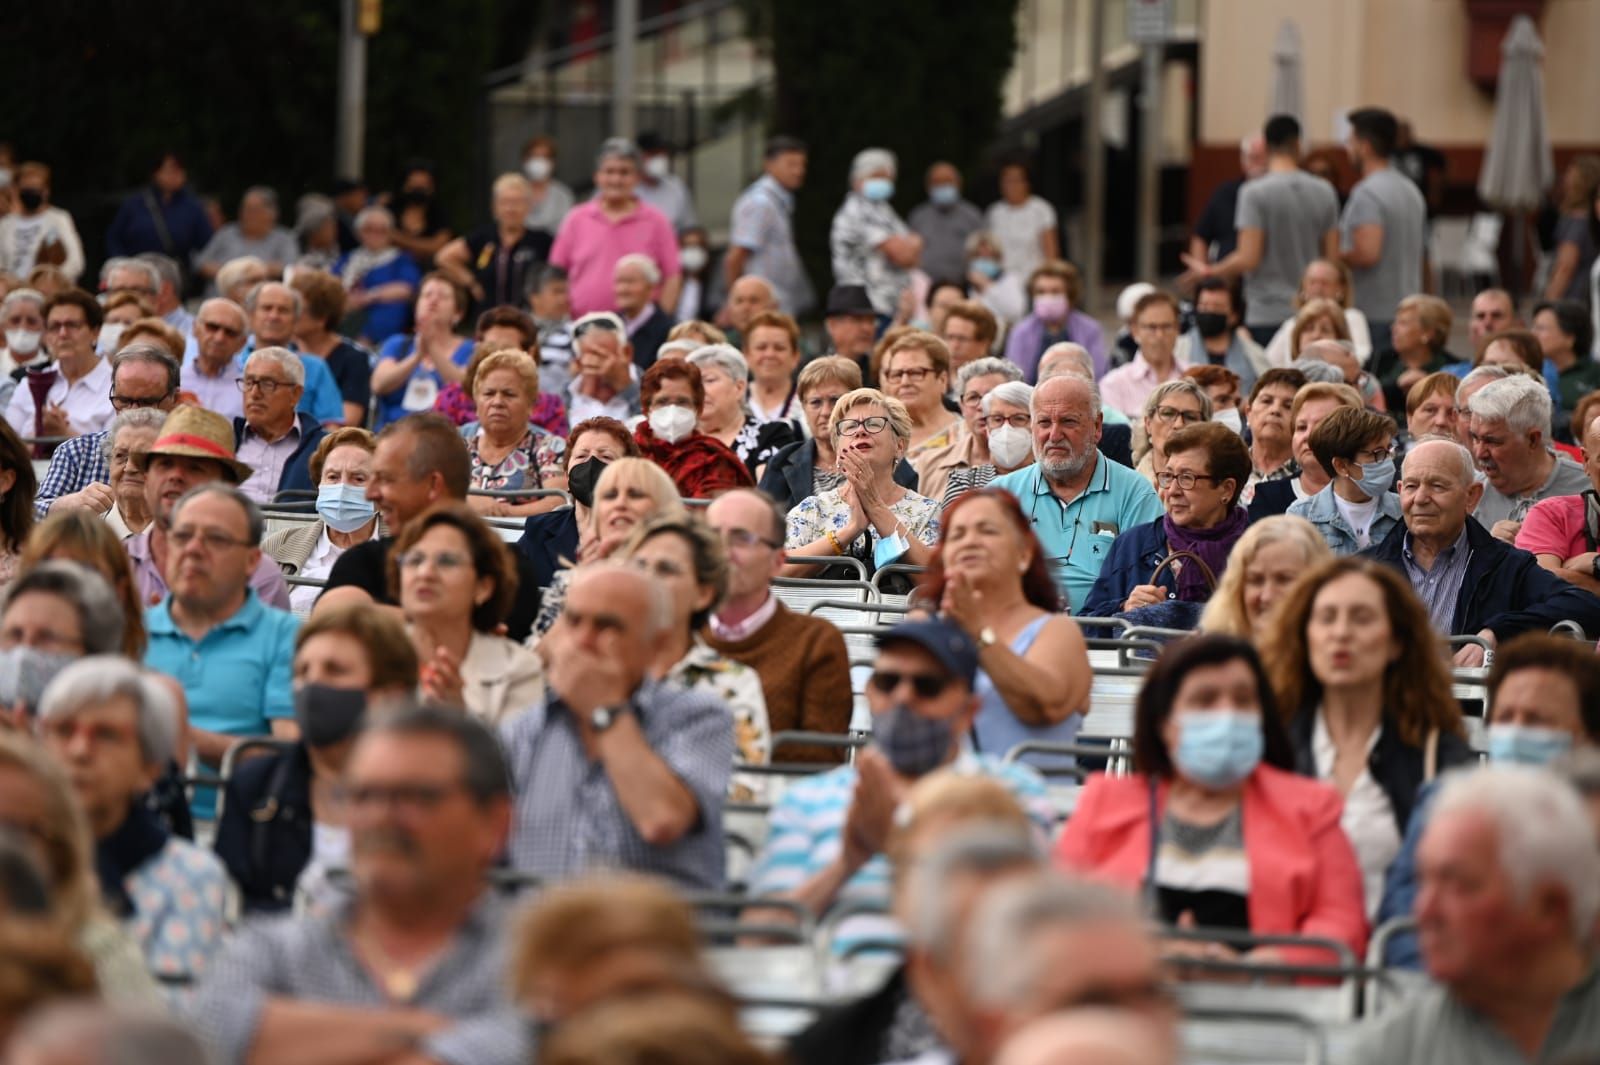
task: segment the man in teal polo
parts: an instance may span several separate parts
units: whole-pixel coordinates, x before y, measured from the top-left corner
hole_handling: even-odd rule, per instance
[[[1097,449],[1102,427],[1101,401],[1094,383],[1073,374],[1047,379],[1034,390],[1031,407],[1035,463],[995,479],[991,484],[1016,496],[1042,544],[1068,609],[1075,614],[1087,600],[1114,538],[1124,530],[1155,520],[1164,514],[1161,503],[1146,479],[1134,470],[1104,457]]]

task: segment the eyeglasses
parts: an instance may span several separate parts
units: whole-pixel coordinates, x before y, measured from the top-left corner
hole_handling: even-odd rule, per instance
[[[112,392],[110,396],[110,403],[117,412],[132,409],[142,409],[157,408],[171,396],[171,392],[155,397],[137,397],[125,396]]]
[[[44,329],[45,333],[76,333],[87,329],[89,324],[85,321],[58,321],[46,323]]]
[[[216,322],[200,320],[198,324],[203,331],[223,334],[228,337],[236,339],[244,335],[244,329],[232,327]]]
[[[960,402],[963,406],[972,407],[976,407],[981,404],[984,394],[974,390],[967,392],[960,397]]]
[[[1198,474],[1185,471],[1177,474],[1165,472],[1159,473],[1156,478],[1158,487],[1165,488],[1171,487],[1175,483],[1184,490],[1192,490],[1201,479],[1214,483],[1218,480],[1213,475]]]
[[[836,425],[836,435],[844,437],[853,435],[863,429],[868,435],[876,435],[882,433],[889,424],[889,418],[882,416],[870,416],[864,419],[852,418],[841,419]]]
[[[1174,333],[1178,332],[1178,327],[1176,323],[1146,323],[1134,325],[1135,330],[1140,331],[1159,334]]]
[[[180,550],[186,549],[189,545],[197,541],[209,552],[216,553],[228,548],[255,546],[248,540],[238,539],[213,530],[199,530],[189,527],[181,527],[170,530],[167,535],[169,543]]]
[[[348,785],[338,790],[338,797],[351,808],[358,808],[382,805],[413,813],[430,812],[436,809],[453,793],[463,788],[462,783],[448,784],[400,784],[392,785],[366,784]]]
[[[272,396],[281,388],[290,388],[295,387],[293,383],[269,378],[249,377],[244,377],[236,380],[236,385],[240,391],[246,393],[253,389],[259,390],[264,396]]]
[[[111,458],[112,464],[121,466],[133,462],[136,458],[147,454],[147,449],[116,448],[112,451]]]
[[[1153,412],[1153,416],[1159,421],[1169,424],[1180,419],[1186,424],[1198,424],[1202,419],[1200,412],[1184,410],[1167,406],[1160,406]]]
[[[909,382],[920,382],[936,371],[929,367],[915,367],[896,370],[887,370],[882,373],[885,381],[890,383]]]
[[[783,547],[782,543],[765,538],[752,531],[739,528],[731,528],[722,531],[721,535],[725,545],[746,549],[761,545],[776,550]]]
[[[630,559],[633,568],[637,570],[654,576],[658,578],[669,579],[679,578],[687,575],[687,570],[677,563],[667,559],[649,560],[641,558]]]
[[[903,673],[894,671],[876,670],[870,675],[869,682],[878,692],[885,695],[891,695],[905,682],[910,682],[915,695],[922,699],[930,699],[938,697],[954,682],[952,677],[934,674]]]
[[[462,568],[471,564],[469,558],[459,553],[445,551],[433,555],[420,551],[412,551],[401,554],[396,561],[401,569],[415,570],[431,562],[436,569],[447,570]]]
[[[983,417],[983,421],[988,430],[996,430],[1007,425],[1019,429],[1029,429],[1031,422],[1030,416],[1026,414],[1001,415],[996,414]]]
[[[1393,445],[1384,447],[1355,452],[1354,458],[1360,464],[1379,463],[1396,455],[1396,449]]]

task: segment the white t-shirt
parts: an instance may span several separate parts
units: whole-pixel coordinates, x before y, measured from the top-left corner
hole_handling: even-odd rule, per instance
[[[1370,530],[1377,513],[1380,500],[1375,497],[1361,503],[1354,503],[1346,500],[1334,492],[1333,497],[1337,509],[1355,534],[1359,549],[1365,549],[1371,544]]]
[[[1362,875],[1368,917],[1375,915],[1382,898],[1386,872],[1399,853],[1401,837],[1388,796],[1372,776],[1369,768],[1365,765],[1344,799],[1341,825],[1355,852]],[[1318,779],[1332,785],[1336,752],[1320,706],[1316,714],[1312,740],[1313,758]],[[1381,723],[1368,741],[1368,759],[1382,732]]]
[[[1044,261],[1044,253],[1040,243],[1040,232],[1057,226],[1057,213],[1051,204],[1037,196],[1030,196],[1023,204],[1014,206],[1003,200],[993,203],[986,212],[986,225],[1001,246],[1005,271],[1025,281],[1031,272]]]

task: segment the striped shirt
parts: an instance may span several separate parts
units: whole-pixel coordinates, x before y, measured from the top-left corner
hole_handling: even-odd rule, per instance
[[[1449,548],[1437,555],[1431,568],[1424,570],[1413,556],[1413,539],[1409,532],[1404,537],[1402,557],[1405,571],[1415,592],[1427,608],[1433,626],[1437,633],[1447,636],[1453,635],[1454,616],[1467,567],[1472,552],[1467,542],[1466,530],[1464,527],[1456,542]]]

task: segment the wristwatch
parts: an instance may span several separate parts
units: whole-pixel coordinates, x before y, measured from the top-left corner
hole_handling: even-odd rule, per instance
[[[623,713],[627,712],[628,708],[626,703],[614,705],[605,705],[597,707],[590,712],[589,723],[594,732],[602,733],[608,730]]]
[[[985,626],[980,631],[977,642],[980,649],[987,648],[997,643],[998,639],[996,632],[991,626]]]

